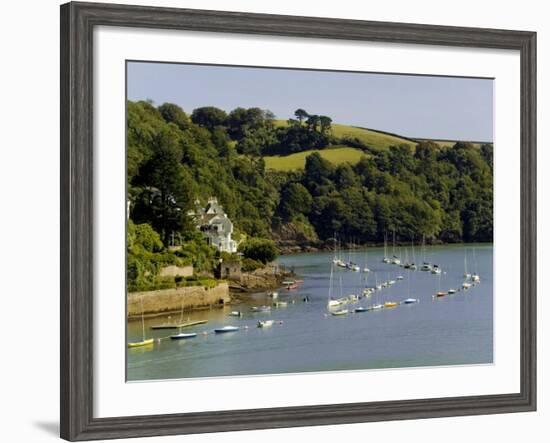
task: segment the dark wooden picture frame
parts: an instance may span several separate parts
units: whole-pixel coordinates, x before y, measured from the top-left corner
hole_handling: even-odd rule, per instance
[[[529,411],[536,410],[536,33],[531,32],[303,17],[87,3],[69,3],[61,6],[61,284],[61,437],[71,441],[304,426]],[[519,51],[521,60],[521,302],[521,388],[520,393],[462,397],[228,411],[124,417],[94,418],[93,413],[93,225],[93,103],[92,98],[93,34],[94,26],[110,26],[224,32],[281,36],[439,45],[464,47],[508,49]]]

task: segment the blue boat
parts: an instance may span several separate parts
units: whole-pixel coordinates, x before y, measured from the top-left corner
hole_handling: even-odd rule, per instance
[[[178,333],[180,334],[172,335],[169,337],[173,340],[189,339],[197,336],[197,333]]]
[[[239,327],[233,326],[223,326],[225,327],[213,329],[215,333],[223,333],[234,332],[239,330]]]

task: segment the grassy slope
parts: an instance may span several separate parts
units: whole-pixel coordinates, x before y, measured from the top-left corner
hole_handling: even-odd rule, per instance
[[[334,123],[332,125],[332,132],[335,137],[342,138],[347,136],[350,137],[356,137],[372,148],[377,149],[387,149],[392,146],[403,144],[407,144],[414,148],[415,143],[408,139],[393,135],[369,129]],[[274,124],[278,127],[282,127],[287,126],[287,122],[283,120],[276,120]]]
[[[413,140],[375,130],[333,123],[332,126],[332,132],[334,136],[339,138],[348,137],[358,138],[369,147],[373,149],[385,150],[391,147],[403,144],[411,146],[413,150],[416,144]],[[267,169],[283,170],[287,171],[289,170],[302,169],[305,165],[305,157],[316,150],[309,150],[303,152],[283,157],[277,156],[268,156],[264,157]],[[354,164],[359,160],[362,155],[367,155],[360,150],[352,148],[333,146],[319,151],[323,157],[335,164],[347,162]],[[430,140],[442,147],[450,147],[455,143],[454,141],[434,140]],[[274,124],[278,127],[284,127],[288,125],[287,121],[283,120],[276,120]],[[479,148],[481,143],[472,143],[475,147]]]
[[[302,169],[305,167],[305,160],[307,156],[315,152],[319,152],[322,157],[334,164],[339,164],[347,162],[354,164],[358,162],[361,157],[367,155],[359,149],[347,147],[339,147],[335,146],[321,150],[310,150],[286,156],[268,156],[264,157],[267,169],[283,171]]]

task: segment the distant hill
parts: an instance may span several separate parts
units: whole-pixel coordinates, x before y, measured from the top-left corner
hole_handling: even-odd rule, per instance
[[[341,139],[346,138],[359,140],[371,150],[378,151],[386,150],[393,146],[402,145],[406,145],[414,149],[417,143],[424,141],[429,141],[435,143],[442,148],[447,147],[451,147],[459,140],[441,140],[422,138],[410,138],[400,135],[374,129],[334,123],[331,126],[333,136]],[[285,156],[264,156],[267,169],[285,171],[303,169],[305,165],[305,158],[314,152],[318,152],[326,159],[335,164],[339,164],[347,162],[351,164],[356,164],[363,155],[370,155],[361,149],[337,145],[338,146],[330,146],[321,150],[313,149]],[[286,120],[275,120],[275,127],[285,127],[289,125]],[[470,142],[475,148],[480,148],[485,142]]]
[[[335,137],[342,138],[357,138],[366,145],[373,149],[387,149],[392,146],[403,144],[410,145],[413,149],[416,144],[415,140],[381,131],[341,124],[332,123],[332,133]],[[283,120],[276,120],[274,124],[278,127],[284,127],[289,124]]]

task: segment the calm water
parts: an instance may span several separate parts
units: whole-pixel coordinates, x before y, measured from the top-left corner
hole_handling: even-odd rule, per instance
[[[404,279],[347,308],[394,301],[398,302],[410,297],[420,299],[419,303],[378,311],[355,313],[340,317],[326,316],[332,252],[324,252],[282,256],[278,262],[293,267],[304,281],[297,291],[279,290],[279,301],[296,300],[286,307],[272,308],[271,313],[251,313],[249,307],[272,303],[264,294],[255,294],[251,302],[221,309],[184,314],[184,319],[208,319],[208,323],[184,331],[201,333],[194,339],[174,341],[168,339],[157,341],[152,346],[128,350],[128,380],[159,379],[336,370],[489,363],[493,362],[493,245],[426,247],[426,260],[440,265],[444,272],[441,276],[421,271],[408,271],[398,266],[382,263],[383,249],[373,248],[368,249],[368,286],[374,285],[374,274],[379,282],[402,275]],[[362,292],[365,274],[339,269],[333,275],[334,296],[339,296],[341,282],[343,295]],[[468,272],[477,272],[481,277],[481,283],[466,291],[436,299],[431,298],[439,289],[459,288],[463,281],[465,249],[467,253]],[[162,338],[178,332],[173,330],[151,330],[149,326],[180,319],[176,313],[170,318],[158,318],[145,321],[146,337]],[[141,341],[141,321],[129,323],[128,341]],[[240,332],[214,335],[213,328],[224,325],[241,326]],[[272,319],[283,322],[266,329],[256,327],[258,320]],[[358,251],[351,258],[363,268],[366,254]],[[232,309],[246,312],[242,319],[228,316]],[[420,248],[415,248],[417,264],[422,262]],[[301,301],[307,295],[310,299],[309,304]],[[348,252],[343,252],[343,258],[348,259]]]

